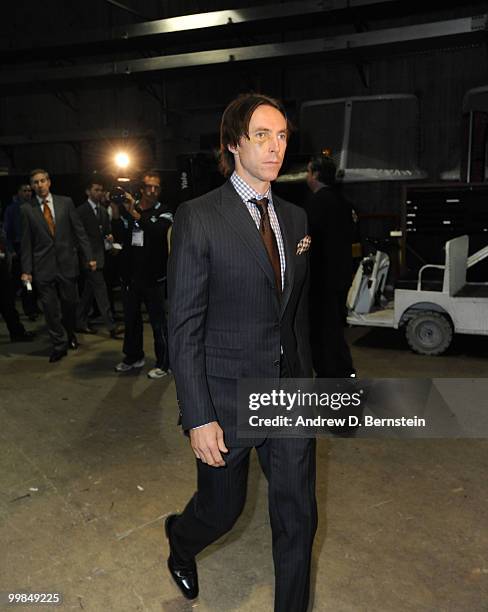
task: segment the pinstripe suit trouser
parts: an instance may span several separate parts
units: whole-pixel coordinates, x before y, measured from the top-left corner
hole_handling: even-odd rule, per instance
[[[268,497],[269,513],[272,532],[272,545],[275,570],[275,612],[306,612],[309,600],[310,566],[313,541],[317,525],[317,509],[315,493],[316,463],[316,439],[304,438],[267,438],[256,449],[261,467],[268,482]],[[222,468],[211,467],[197,460],[198,482],[197,491],[172,526],[172,543],[178,556],[184,559],[192,558],[231,529],[242,511],[245,502],[251,447],[231,448],[225,456],[226,466]]]

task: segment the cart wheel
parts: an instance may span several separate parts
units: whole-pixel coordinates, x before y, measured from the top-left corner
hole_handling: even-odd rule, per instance
[[[446,351],[451,343],[453,335],[452,325],[444,315],[435,311],[420,311],[408,321],[406,329],[406,338],[409,345],[415,352],[425,355],[439,355]]]

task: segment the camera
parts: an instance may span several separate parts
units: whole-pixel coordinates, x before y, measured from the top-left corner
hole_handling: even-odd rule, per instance
[[[124,204],[127,201],[126,192],[122,187],[116,185],[109,191],[109,197],[110,201],[120,206]]]
[[[134,180],[124,181],[121,185],[121,182],[117,182],[110,188],[109,195],[110,201],[120,206],[122,206],[127,200],[126,194],[128,193],[137,201],[141,199],[143,185],[140,181]]]

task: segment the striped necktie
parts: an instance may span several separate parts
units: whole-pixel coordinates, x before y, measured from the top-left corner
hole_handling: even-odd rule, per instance
[[[281,296],[282,289],[280,257],[277,245],[276,237],[271,226],[268,208],[268,198],[264,198],[260,200],[253,198],[248,200],[256,205],[260,214],[261,218],[259,230],[271,263],[273,268],[278,296]]]

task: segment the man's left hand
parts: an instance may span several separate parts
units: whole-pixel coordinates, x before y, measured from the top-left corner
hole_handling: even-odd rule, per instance
[[[97,265],[95,260],[93,260],[88,262],[88,266],[91,271],[96,271]]]
[[[190,430],[190,442],[194,453],[197,458],[203,462],[213,467],[222,467],[226,465],[221,453],[227,453],[228,450],[224,442],[224,433],[218,422],[213,421],[200,427],[194,428]]]

